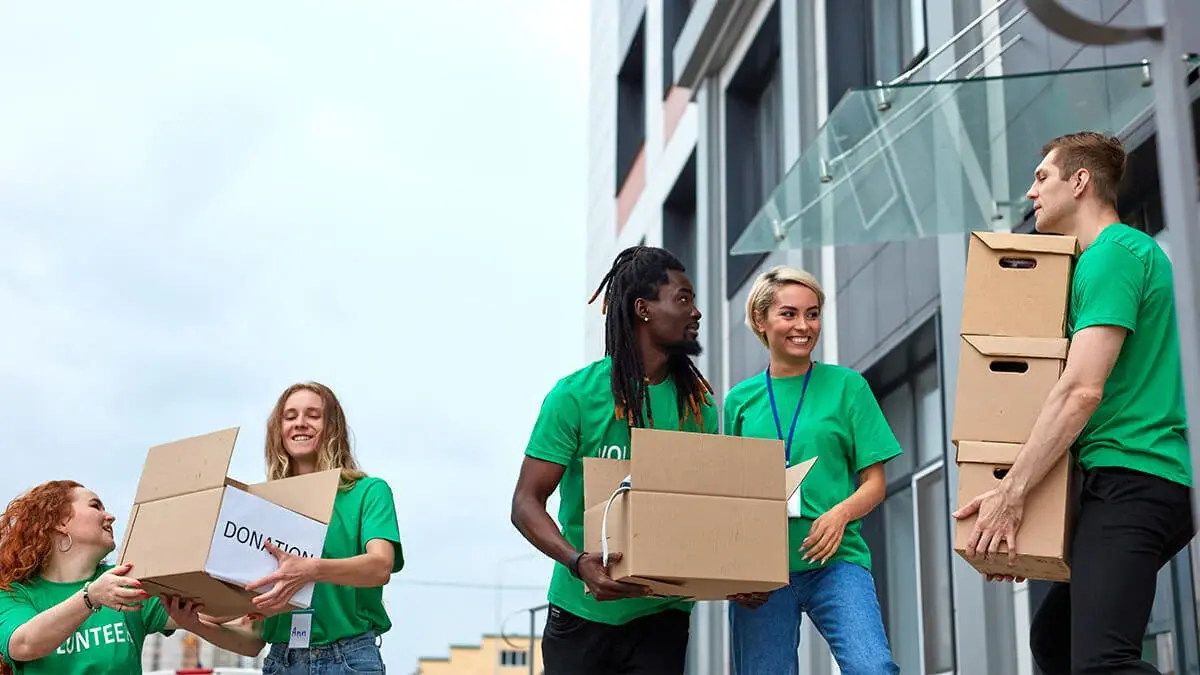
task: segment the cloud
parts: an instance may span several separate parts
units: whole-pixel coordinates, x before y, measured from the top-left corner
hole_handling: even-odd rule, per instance
[[[551,565],[533,553],[508,522],[508,504],[525,441],[546,390],[581,363],[586,114],[586,6],[542,0],[510,4],[456,2],[270,3],[183,6],[139,3],[119,7],[12,5],[0,12],[0,84],[7,96],[0,117],[0,309],[0,427],[4,428],[6,470],[0,478],[0,500],[47,479],[72,476],[97,490],[124,526],[147,447],[233,425],[242,429],[230,474],[249,481],[261,479],[263,424],[279,390],[296,380],[318,379],[333,386],[345,403],[363,465],[393,484],[409,566],[385,592],[396,629],[384,641],[388,664],[404,672],[417,658],[495,631],[496,593],[487,589],[405,585],[405,579],[545,586]],[[544,601],[544,592],[503,593],[502,614]]]

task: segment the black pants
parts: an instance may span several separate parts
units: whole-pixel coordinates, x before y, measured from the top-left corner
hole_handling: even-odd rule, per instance
[[[1194,533],[1189,488],[1143,473],[1120,469],[1101,468],[1085,473],[1071,544],[1071,583],[1054,583],[1032,621],[1030,643],[1035,662],[1046,675],[1119,674],[1156,674],[1160,671],[1141,659],[1143,640],[1155,595],[1158,571],[1189,543]]]
[[[678,610],[669,610],[636,619],[624,625],[611,625],[588,621],[551,604],[543,636],[542,651],[545,675],[683,675],[690,630],[690,614]]]

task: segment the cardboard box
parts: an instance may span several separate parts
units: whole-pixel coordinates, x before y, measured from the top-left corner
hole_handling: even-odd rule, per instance
[[[684,432],[634,429],[631,438],[631,460],[584,459],[585,549],[590,552],[602,551],[601,532],[607,506],[607,535],[609,551],[622,553],[622,560],[609,568],[612,579],[649,586],[655,595],[703,600],[722,600],[735,593],[772,591],[788,584],[788,500],[799,488],[816,458],[787,469],[782,441]],[[632,487],[612,498],[615,490],[628,475]]]
[[[952,441],[986,441],[1006,443],[1023,443],[1027,438],[1046,398],[1061,376],[1068,350],[1068,340],[1064,338],[1040,338],[963,335],[961,341]]]
[[[1065,338],[1072,267],[1078,244],[1075,237],[985,232],[973,232],[969,241],[961,331],[962,335]]]
[[[256,594],[242,588],[277,569],[277,561],[264,547],[266,540],[294,555],[320,558],[341,472],[334,470],[247,486],[226,476],[239,429],[234,428],[153,447],[146,458],[118,563],[134,562],[134,575],[152,595],[176,595],[204,603],[206,614],[221,616],[242,615],[256,610],[250,601]],[[309,607],[313,586],[309,584],[294,596],[290,603],[297,608]]]
[[[1000,550],[1005,554],[987,562],[966,558],[966,545],[978,517],[955,521],[954,547],[956,552],[981,573],[1018,576],[1033,580],[1066,581],[1070,580],[1069,549],[1075,474],[1072,455],[1068,452],[1026,497],[1023,520],[1016,539],[1017,557],[1012,566],[1008,565],[1007,546],[1002,544]],[[979,495],[996,487],[1014,461],[1022,445],[963,441],[958,446],[957,456],[959,477],[958,504],[959,509]]]

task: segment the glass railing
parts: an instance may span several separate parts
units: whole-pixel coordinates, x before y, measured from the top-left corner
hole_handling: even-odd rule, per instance
[[[1153,104],[1151,67],[1139,64],[856,89],[847,92],[818,134],[732,247],[733,254],[759,253],[777,249],[886,242],[977,230],[1006,229],[1020,223],[1031,206],[1025,196],[1044,143],[1057,135],[1088,129],[1118,134],[1149,111]]]

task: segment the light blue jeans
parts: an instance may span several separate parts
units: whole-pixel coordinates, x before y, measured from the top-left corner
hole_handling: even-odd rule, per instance
[[[828,644],[843,675],[895,675],[900,670],[893,661],[885,632],[873,578],[868,570],[859,565],[845,562],[833,562],[820,569],[790,575],[790,584],[771,593],[767,602],[755,610],[730,602],[731,646],[733,671],[738,675],[799,675],[798,653],[802,614],[807,614]]]
[[[385,674],[386,670],[374,633],[368,633],[340,640],[330,644],[302,649],[289,649],[286,643],[273,643],[264,662],[262,675],[308,675]]]

